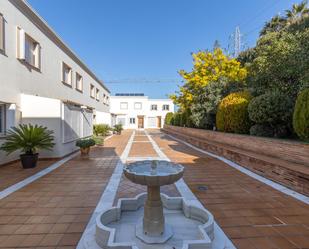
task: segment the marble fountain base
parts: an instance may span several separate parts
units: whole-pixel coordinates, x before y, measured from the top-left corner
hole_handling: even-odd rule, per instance
[[[144,204],[148,195],[144,193],[132,198],[127,198],[119,199],[117,206],[104,211],[97,217],[96,224],[96,229],[94,238],[90,238],[84,242],[84,248],[124,249],[211,249],[214,238],[214,218],[206,209],[190,205],[181,197],[169,197],[163,194],[161,196],[164,209],[165,222],[170,226],[173,234],[168,240],[163,243],[150,244],[145,242],[136,236],[136,232],[142,221],[144,210]]]

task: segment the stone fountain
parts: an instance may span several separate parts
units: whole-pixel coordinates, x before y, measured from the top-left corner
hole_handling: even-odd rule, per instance
[[[152,161],[148,160],[127,164],[123,171],[125,176],[134,183],[147,186],[147,193],[138,194],[135,198],[121,198],[115,207],[108,208],[99,214],[96,220],[96,226],[94,240],[89,236],[89,239],[85,241],[85,248],[97,249],[101,248],[108,249],[164,249],[168,248],[183,249],[213,249],[212,244],[214,237],[214,220],[212,215],[205,209],[201,206],[197,206],[190,201],[180,197],[170,197],[164,194],[160,193],[160,187],[165,185],[172,184],[181,179],[183,175],[184,169],[181,165],[172,163],[167,161]],[[221,249],[224,247],[215,247]]]
[[[163,205],[160,193],[160,186],[172,184],[182,178],[183,174],[183,167],[179,165],[164,162],[152,161],[148,163],[135,163],[128,166],[124,169],[125,176],[134,183],[147,186],[147,199],[144,206],[144,213],[143,222],[136,226],[136,236],[147,243],[162,243],[168,240],[173,234],[171,227],[165,223],[163,212]]]

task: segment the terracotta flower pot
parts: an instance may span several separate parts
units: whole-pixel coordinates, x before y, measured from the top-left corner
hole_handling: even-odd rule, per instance
[[[80,148],[81,155],[84,156],[88,156],[90,151],[90,147],[85,147],[87,148]]]

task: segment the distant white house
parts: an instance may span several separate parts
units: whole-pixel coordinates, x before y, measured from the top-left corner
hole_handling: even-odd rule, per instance
[[[148,128],[159,128],[163,127],[165,117],[168,112],[174,112],[174,105],[172,101],[168,99],[151,99],[143,94],[138,94],[130,93],[128,94],[116,94],[115,96],[111,96],[111,108],[110,110],[112,118],[112,125],[117,124],[122,124],[125,129]]]
[[[21,123],[29,123],[43,125],[54,131],[55,145],[53,151],[45,151],[41,153],[41,157],[62,157],[78,149],[75,145],[75,140],[92,135],[93,123],[111,123],[109,108],[110,110],[109,90],[87,66],[61,39],[35,11],[25,0],[0,0],[0,145],[4,141],[8,129]],[[18,153],[8,156],[4,152],[0,152],[0,165],[18,158]]]

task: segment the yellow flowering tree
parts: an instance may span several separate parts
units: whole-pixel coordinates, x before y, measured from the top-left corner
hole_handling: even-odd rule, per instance
[[[193,60],[193,69],[190,73],[183,70],[179,71],[179,73],[182,77],[184,81],[184,85],[180,87],[179,92],[176,94],[170,96],[173,101],[183,110],[189,108],[191,104],[197,96],[201,93],[202,89],[206,86],[211,82],[219,82],[221,78],[231,82],[243,82],[247,75],[247,70],[241,66],[241,64],[235,59],[229,57],[224,54],[221,48],[216,48],[213,52],[205,51],[201,51],[192,54]]]

